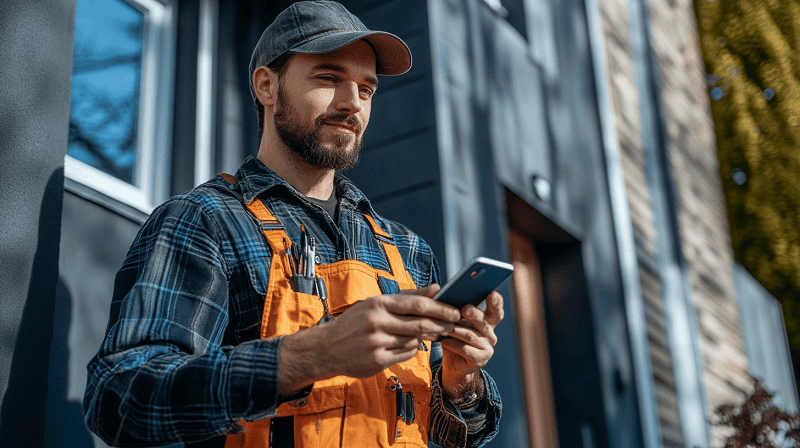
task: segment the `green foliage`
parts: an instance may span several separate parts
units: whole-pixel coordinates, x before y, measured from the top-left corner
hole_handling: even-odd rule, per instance
[[[800,0],[694,0],[701,47],[711,94],[711,110],[715,125],[716,140],[734,256],[760,283],[782,303],[792,349],[800,352],[800,206],[800,52]],[[735,168],[747,176],[744,182],[741,173],[733,175]]]

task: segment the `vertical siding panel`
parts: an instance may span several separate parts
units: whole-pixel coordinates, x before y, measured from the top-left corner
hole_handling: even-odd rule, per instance
[[[740,390],[750,388],[748,368],[733,280],[733,256],[727,236],[727,224],[707,93],[692,0],[650,0],[650,18],[652,25],[652,47],[658,62],[664,125],[669,145],[667,152],[671,166],[682,251],[686,260],[692,298],[701,334],[700,346],[705,363],[703,367],[708,415],[722,403],[741,401]],[[724,444],[720,428],[714,428],[711,442],[714,447]]]
[[[391,0],[387,1],[342,1],[343,5],[359,17],[368,28],[391,32],[402,38],[411,49],[413,62],[410,71],[400,76],[382,76],[373,102],[371,118],[363,140],[362,157],[360,165],[345,174],[371,199],[377,211],[386,217],[406,225],[419,234],[431,245],[440,263],[445,256],[442,229],[442,208],[439,184],[439,165],[436,141],[426,2]]]

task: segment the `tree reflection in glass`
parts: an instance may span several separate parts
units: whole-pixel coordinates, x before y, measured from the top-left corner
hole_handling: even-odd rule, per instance
[[[141,70],[145,18],[144,14],[123,0],[79,0],[77,6],[68,155],[131,184],[135,184],[135,175]]]

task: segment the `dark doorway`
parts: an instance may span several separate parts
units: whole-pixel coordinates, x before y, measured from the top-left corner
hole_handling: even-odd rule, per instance
[[[608,446],[594,328],[584,270],[580,239],[575,237],[513,193],[507,191],[507,206],[509,221],[509,240],[511,257],[515,267],[513,290],[514,311],[524,386],[529,438],[532,447],[578,447],[591,448]]]

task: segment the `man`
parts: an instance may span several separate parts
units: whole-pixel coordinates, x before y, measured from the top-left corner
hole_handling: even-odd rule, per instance
[[[469,305],[461,311],[430,299],[438,289],[438,267],[429,246],[407,228],[377,216],[366,197],[338,172],[355,165],[380,75],[399,75],[410,69],[411,53],[398,36],[370,30],[336,2],[297,2],[280,14],[262,35],[249,66],[252,91],[263,133],[257,158],[247,158],[235,176],[222,175],[158,207],[142,228],[117,276],[106,338],[90,365],[84,405],[87,425],[108,443],[116,445],[157,445],[183,441],[202,446],[427,446],[427,440],[446,447],[480,446],[497,432],[501,404],[494,382],[481,368],[491,357],[497,340],[493,329],[503,318],[502,297],[496,292],[487,297],[486,312]]]

